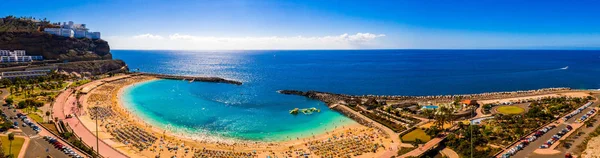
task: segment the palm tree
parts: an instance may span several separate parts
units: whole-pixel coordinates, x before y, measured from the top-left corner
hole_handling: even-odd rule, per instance
[[[446,116],[447,115],[443,114],[445,110],[444,111],[445,107],[440,107],[436,113],[434,117],[435,121],[434,125],[435,124],[439,128],[443,130],[443,126],[446,121]]]
[[[429,121],[433,116],[434,111],[432,110],[424,110],[423,113],[427,118]]]
[[[453,118],[453,113],[455,109],[455,107],[453,106],[449,107],[451,108],[447,108],[444,114],[446,115],[446,118],[447,122],[451,124],[452,125],[454,125]],[[459,98],[461,98],[460,96]]]
[[[12,155],[12,142],[15,138],[14,139],[14,134],[13,133],[9,133],[8,135],[8,139],[10,143],[9,148],[9,155]]]
[[[79,101],[77,101],[77,106],[78,110],[77,108],[78,113],[81,113],[82,104],[79,103]]]
[[[47,116],[48,120],[48,122],[50,122],[50,118],[49,118],[51,113],[48,111],[46,111],[45,115]]]

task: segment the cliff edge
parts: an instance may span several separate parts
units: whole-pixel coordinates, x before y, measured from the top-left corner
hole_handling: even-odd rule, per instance
[[[42,56],[46,59],[64,61],[74,61],[97,60],[101,60],[112,59],[112,56],[108,42],[100,39],[98,40],[93,40],[85,38],[80,39],[57,36],[41,32],[0,32],[0,49],[15,50],[25,50],[28,55],[38,55]]]
[[[59,23],[52,23],[45,19],[36,19],[32,17],[21,17],[7,16],[0,19],[0,49],[7,50],[25,50],[27,55],[44,57],[44,61],[38,61],[30,63],[2,63],[0,66],[0,71],[15,71],[39,68],[45,68],[56,69],[60,71],[69,73],[92,74],[94,75],[113,72],[129,72],[125,62],[121,60],[112,60],[112,56],[108,42],[101,39],[79,38],[64,37],[47,33],[43,31],[46,28],[60,28]]]
[[[107,60],[112,59],[108,42],[101,39],[75,38],[64,37],[50,34],[43,31],[46,28],[55,28],[60,27],[45,19],[37,19],[30,17],[20,17],[8,16],[0,19],[0,49],[9,50],[25,50],[28,55],[42,56],[46,59],[50,60],[67,61],[103,60]]]

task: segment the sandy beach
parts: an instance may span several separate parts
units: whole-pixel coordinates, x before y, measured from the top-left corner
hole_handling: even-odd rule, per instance
[[[296,157],[307,153],[311,155],[321,157],[325,156],[342,157],[346,154],[352,153],[351,157],[380,157],[386,150],[390,150],[391,139],[383,137],[383,132],[353,122],[347,125],[336,128],[323,134],[301,138],[291,138],[287,141],[273,142],[243,141],[225,141],[211,137],[192,137],[171,132],[151,125],[125,107],[120,97],[125,89],[143,82],[155,80],[157,78],[146,76],[135,76],[106,83],[95,88],[87,94],[82,96],[79,101],[82,103],[84,111],[80,114],[80,118],[85,126],[89,129],[95,129],[95,121],[93,117],[102,117],[99,132],[100,138],[108,144],[131,157],[144,157],[167,156],[188,157],[199,156],[226,157],[230,156],[241,157],[291,156]],[[145,143],[127,142],[116,135],[134,137],[138,134],[144,136],[150,135],[157,139],[152,142],[141,140]],[[375,144],[383,145],[374,153],[365,147],[371,147]],[[89,110],[93,108],[106,113],[96,116]],[[141,131],[137,133],[119,133],[122,129]]]

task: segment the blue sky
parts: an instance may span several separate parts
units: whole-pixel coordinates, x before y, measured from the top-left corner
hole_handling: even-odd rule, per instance
[[[54,21],[74,21],[78,23],[85,23],[94,31],[100,31],[113,48],[122,49],[359,49],[364,48],[471,49],[486,48],[501,49],[596,49],[600,47],[600,1],[561,1],[459,0],[447,1],[443,0],[429,1],[422,0],[404,1],[364,1],[342,0],[337,1],[297,0],[215,0],[200,1],[185,0],[175,1],[141,0],[72,1],[68,0],[49,1],[45,0],[2,0],[0,15],[31,16],[45,18]]]

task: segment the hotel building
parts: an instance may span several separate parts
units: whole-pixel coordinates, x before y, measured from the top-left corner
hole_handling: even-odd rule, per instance
[[[35,60],[43,60],[43,57],[41,56],[27,56],[25,51],[23,50],[16,50],[12,51],[6,50],[0,50],[0,63],[17,62],[31,62]]]
[[[65,22],[61,23],[63,24],[59,23],[54,24],[60,26],[60,28],[45,28],[44,31],[50,34],[66,37],[75,38],[83,38],[96,39],[100,39],[101,37],[101,33],[99,32],[89,32],[89,30],[86,26],[86,24],[75,24],[74,22],[70,21],[67,23]]]
[[[43,76],[47,75],[50,71],[51,70],[28,70],[24,71],[16,71],[0,72],[0,79],[7,79],[24,78],[30,78],[39,76]]]

